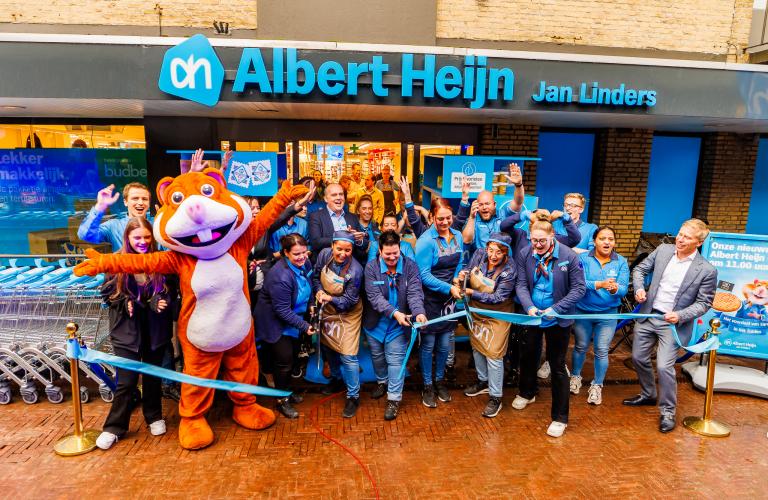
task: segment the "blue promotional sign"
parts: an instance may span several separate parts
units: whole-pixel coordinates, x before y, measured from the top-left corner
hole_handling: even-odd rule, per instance
[[[237,194],[249,196],[273,196],[278,191],[278,154],[273,152],[234,152],[228,168],[227,182],[228,188]]]
[[[710,318],[718,317],[722,324],[721,346],[717,353],[722,354],[754,358],[768,359],[768,236],[720,233],[712,233],[704,245],[702,253],[718,271],[718,285],[713,309],[704,316],[702,324],[697,325],[697,334],[700,335],[707,329]]]
[[[456,198],[461,196],[462,188],[462,182],[466,179],[470,184],[470,195],[477,195],[480,191],[492,189],[494,174],[494,168],[495,158],[488,156],[454,155],[445,155],[443,162],[442,196],[446,198]]]

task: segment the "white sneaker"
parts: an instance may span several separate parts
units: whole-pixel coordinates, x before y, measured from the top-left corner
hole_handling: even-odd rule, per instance
[[[550,377],[551,371],[548,361],[545,361],[540,367],[537,372],[537,377],[543,379]]]
[[[589,404],[600,405],[602,401],[602,394],[601,396],[602,385],[591,384],[589,388],[587,401]]]
[[[547,430],[547,434],[552,437],[559,438],[564,434],[567,424],[555,421],[552,421]]]
[[[531,403],[535,402],[535,397],[531,398],[530,400],[522,397],[518,394],[513,401],[512,406],[514,409],[521,410],[525,409],[527,405],[531,404]]]
[[[104,431],[97,437],[96,443],[97,447],[103,450],[107,450],[112,447],[114,443],[118,441],[118,436],[112,433]]]
[[[165,434],[167,430],[165,421],[163,419],[155,421],[149,424],[150,433],[155,436],[159,436]]]
[[[570,392],[575,395],[578,395],[582,386],[582,377],[578,375],[572,375],[570,378]]]

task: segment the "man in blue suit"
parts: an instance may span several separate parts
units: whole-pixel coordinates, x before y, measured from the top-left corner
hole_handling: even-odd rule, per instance
[[[675,325],[681,341],[687,344],[690,340],[695,320],[709,310],[714,298],[717,281],[717,270],[697,252],[709,233],[706,224],[699,219],[691,219],[683,223],[673,244],[661,245],[635,268],[632,275],[636,301],[643,304],[639,312],[643,314],[653,313],[663,315],[663,319],[650,318],[638,320],[635,325],[632,358],[641,386],[641,394],[624,400],[623,404],[631,406],[653,406],[657,404],[657,391],[651,364],[651,355],[654,347],[658,342],[657,355],[657,367],[659,383],[658,400],[660,415],[659,430],[663,433],[672,431],[676,424],[675,415],[677,399],[677,390],[675,364],[678,352],[678,348],[668,324]],[[646,278],[651,277],[650,286],[646,289]]]
[[[327,185],[325,192],[326,207],[310,214],[309,221],[309,235],[314,257],[324,249],[331,246],[334,232],[344,230],[351,232],[355,242],[353,254],[356,260],[364,266],[367,261],[367,250],[369,241],[367,233],[363,231],[357,218],[354,214],[347,213],[344,209],[345,199],[343,188],[337,183]]]

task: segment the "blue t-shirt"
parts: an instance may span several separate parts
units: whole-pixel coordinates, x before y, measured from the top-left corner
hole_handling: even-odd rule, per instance
[[[302,270],[294,266],[286,258],[286,263],[293,273],[294,273],[298,289],[296,301],[293,310],[293,312],[300,316],[306,313],[311,295],[311,285],[309,280]],[[298,338],[299,334],[299,330],[296,328],[288,325],[283,332],[283,335]]]

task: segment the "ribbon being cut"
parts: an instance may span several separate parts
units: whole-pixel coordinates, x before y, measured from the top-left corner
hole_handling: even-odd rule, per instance
[[[415,323],[412,328],[411,338],[400,373],[402,377],[407,362],[418,335],[418,329],[431,324],[460,318],[464,316],[470,318],[469,312],[478,315],[501,320],[511,323],[526,326],[536,326],[541,324],[543,316],[534,316],[476,308],[469,306],[466,310],[459,311],[449,315],[432,319],[425,323]],[[550,317],[576,320],[581,319],[603,319],[630,320],[649,318],[656,318],[663,319],[663,315],[655,314],[624,313],[604,314],[560,314],[553,312]],[[678,335],[676,327],[670,323],[669,327],[677,344],[684,349],[692,353],[697,354],[719,349],[720,343],[717,336],[712,336],[701,342],[691,345],[684,345]]]

